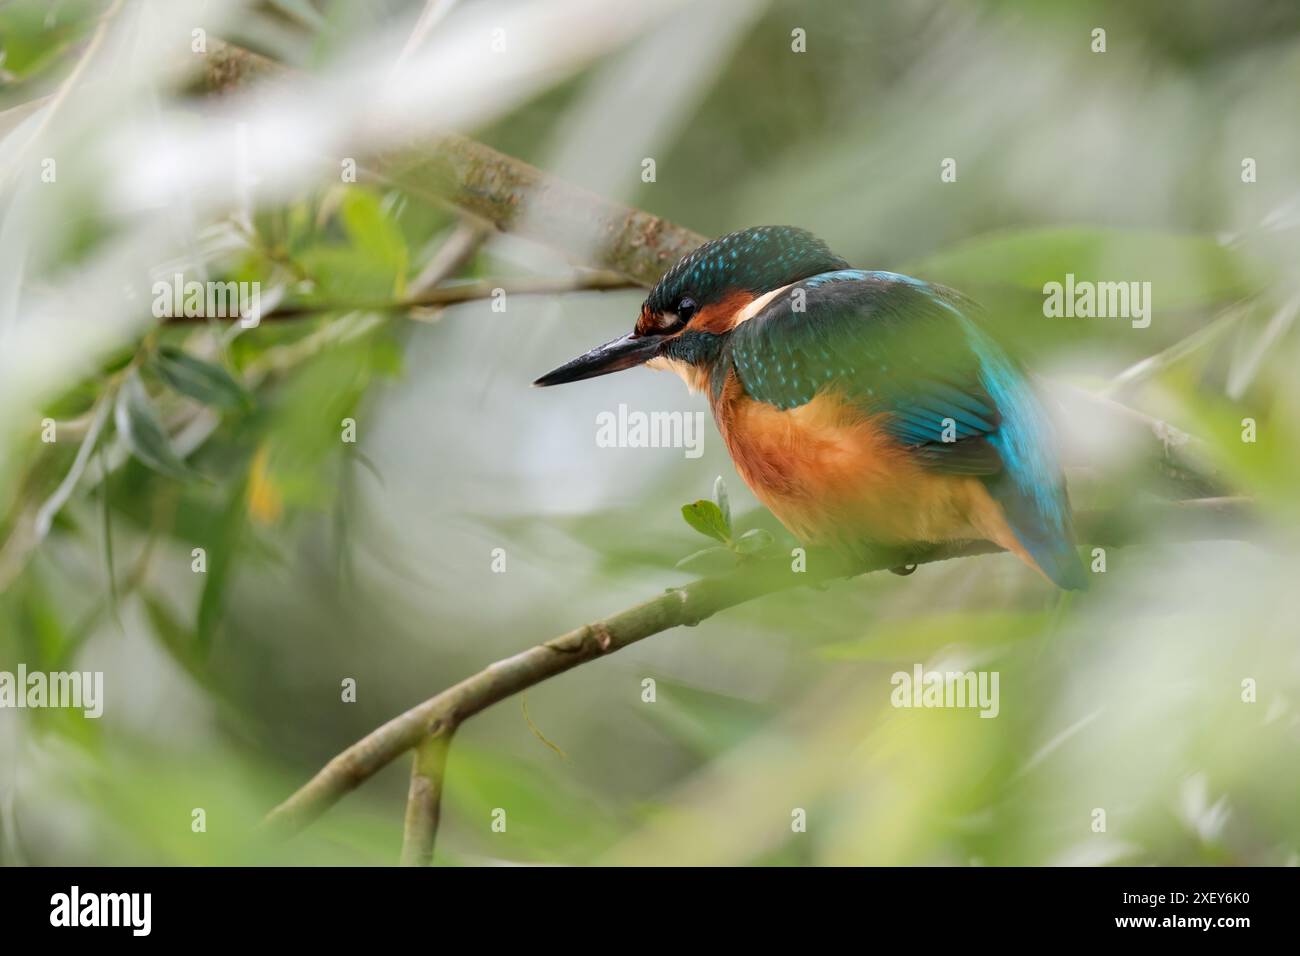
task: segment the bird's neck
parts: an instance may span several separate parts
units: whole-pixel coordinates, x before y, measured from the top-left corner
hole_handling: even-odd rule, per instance
[[[709,383],[710,371],[706,366],[692,364],[684,360],[666,355],[662,355],[654,358],[646,363],[647,367],[672,372],[680,377],[685,383],[691,392],[703,392]]]
[[[704,391],[710,380],[711,373],[720,356],[725,336],[717,333],[688,330],[669,343],[663,354],[646,363],[651,367],[669,370],[680,376],[692,392]]]

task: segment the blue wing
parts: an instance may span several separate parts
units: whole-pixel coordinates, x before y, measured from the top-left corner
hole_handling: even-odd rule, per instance
[[[1075,550],[1068,503],[1048,424],[1025,378],[999,347],[967,316],[974,306],[950,291],[892,273],[845,270],[820,274],[793,285],[728,336],[720,367],[733,369],[749,397],[785,409],[798,407],[828,388],[871,414],[884,413],[881,425],[926,467],[939,472],[979,476],[1001,504],[1014,531],[1045,572],[1064,588],[1082,588],[1086,581]]]

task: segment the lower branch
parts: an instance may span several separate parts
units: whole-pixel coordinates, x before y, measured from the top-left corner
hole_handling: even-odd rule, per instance
[[[415,749],[405,818],[401,866],[426,866],[431,864],[440,816],[440,808],[446,759],[455,727],[449,724],[438,731],[427,736]]]
[[[607,655],[652,635],[680,625],[694,625],[722,610],[783,589],[915,563],[919,564],[1000,551],[996,545],[984,541],[945,545],[916,556],[882,552],[876,559],[850,567],[827,555],[810,551],[807,572],[794,573],[787,558],[752,562],[723,577],[700,579],[497,662],[387,722],[333,758],[311,780],[266,816],[265,825],[275,832],[290,834],[309,824],[341,798],[406,751],[431,738],[450,739],[446,728],[456,727],[489,706],[588,661]],[[1249,499],[1212,498],[1178,502],[1160,502],[1134,509],[1134,513],[1084,512],[1076,516],[1081,538],[1095,545],[1118,546],[1147,540],[1146,530],[1154,530],[1152,537],[1182,540],[1232,539],[1253,536]],[[1142,518],[1147,527],[1135,535],[1132,517]],[[411,814],[408,809],[408,836],[411,829]],[[422,807],[430,801],[421,795]]]

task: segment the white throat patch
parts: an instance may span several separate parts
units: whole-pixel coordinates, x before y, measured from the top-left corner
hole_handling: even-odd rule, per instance
[[[680,360],[665,356],[656,356],[645,363],[647,367],[658,370],[670,371],[678,375],[685,383],[691,392],[703,392],[707,379],[707,373],[702,369]]]

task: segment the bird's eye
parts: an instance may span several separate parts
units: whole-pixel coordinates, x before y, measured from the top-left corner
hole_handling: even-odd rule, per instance
[[[683,297],[679,302],[675,311],[679,317],[679,321],[684,324],[694,315],[698,307],[696,301],[689,297]]]

